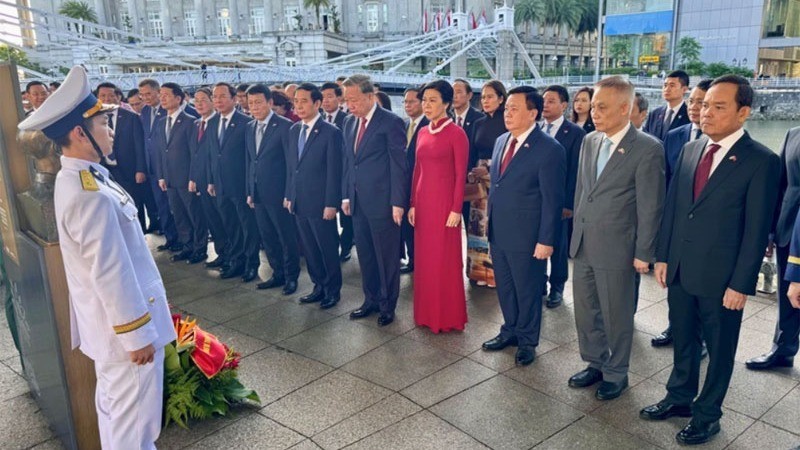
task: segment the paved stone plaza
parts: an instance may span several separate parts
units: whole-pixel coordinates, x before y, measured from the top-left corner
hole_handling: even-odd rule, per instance
[[[567,386],[568,377],[586,366],[579,358],[569,282],[563,307],[544,311],[542,337],[533,365],[516,369],[513,348],[496,354],[480,350],[482,342],[496,335],[502,319],[494,290],[467,287],[469,322],[465,332],[438,335],[414,326],[412,303],[413,277],[403,275],[397,321],[380,329],[373,318],[352,322],[346,315],[363,301],[357,258],[343,265],[344,283],[340,305],[323,312],[315,305],[300,305],[297,300],[312,288],[305,272],[301,274],[299,292],[288,298],[275,291],[256,291],[254,283],[217,279],[215,272],[182,263],[169,263],[167,254],[155,253],[173,307],[198,318],[201,325],[244,354],[239,377],[262,396],[262,408],[240,407],[227,417],[193,425],[190,432],[173,425],[162,433],[158,448],[315,449],[467,449],[478,448],[511,449],[646,449],[678,447],[673,437],[687,421],[676,417],[660,424],[638,420],[639,408],[662,399],[671,367],[672,349],[653,349],[649,339],[663,329],[667,321],[666,291],[657,287],[651,275],[643,278],[631,363],[630,388],[618,399],[606,403],[594,400],[594,389],[572,389]],[[756,297],[747,302],[734,375],[726,401],[721,433],[707,448],[789,449],[800,444],[800,369],[787,369],[766,374],[745,370],[744,360],[769,349],[777,310],[772,298]],[[62,446],[55,440],[35,402],[30,398],[4,317],[0,321],[0,449],[56,449]],[[153,249],[163,238],[147,236]],[[268,265],[263,261],[260,277],[268,278]]]

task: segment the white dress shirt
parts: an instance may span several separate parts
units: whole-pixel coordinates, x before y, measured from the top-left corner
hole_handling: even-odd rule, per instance
[[[557,119],[552,122],[552,126],[553,125],[548,134],[552,137],[555,138],[559,129],[565,120],[563,116],[559,116]],[[543,128],[546,133],[547,131],[547,127],[548,123],[545,119],[544,124],[545,124]]]
[[[218,132],[217,136],[220,136],[223,132],[223,119],[225,119],[226,120],[225,125],[225,129],[227,132],[227,127],[230,125],[232,117],[236,111],[235,107],[231,112],[225,115],[220,114],[220,119],[218,128]]]
[[[507,141],[504,149],[500,157],[500,163],[501,165],[506,153],[510,150],[511,142],[515,139],[517,140],[516,146],[512,155],[511,158],[513,161],[513,158],[522,146],[529,136],[532,131],[538,126],[534,122],[533,126],[528,129],[521,134],[516,138],[512,135],[510,135]]]
[[[745,134],[743,128],[741,128],[717,142],[712,142],[710,138],[703,152],[703,157],[708,151],[708,147],[715,143],[719,145],[720,149],[715,153],[713,157],[711,169],[708,176],[710,177],[731,149]]]

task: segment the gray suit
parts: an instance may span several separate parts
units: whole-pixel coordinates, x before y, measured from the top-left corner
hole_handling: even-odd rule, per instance
[[[651,263],[655,262],[656,239],[661,219],[665,192],[665,167],[663,146],[657,140],[631,126],[609,159],[602,173],[597,177],[597,159],[605,133],[594,132],[586,136],[582,144],[575,196],[574,229],[569,253],[574,260],[574,283],[575,313],[581,356],[591,367],[602,371],[604,381],[618,382],[627,376],[633,330],[635,279],[634,258]]]

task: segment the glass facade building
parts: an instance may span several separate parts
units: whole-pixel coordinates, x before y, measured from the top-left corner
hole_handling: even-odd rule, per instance
[[[758,72],[764,76],[777,77],[800,77],[800,0],[764,0],[762,28],[761,37],[758,54]]]
[[[646,70],[659,70],[669,67],[671,37],[674,19],[673,0],[607,0],[604,34],[607,38],[607,53],[614,59],[617,66],[636,67]]]

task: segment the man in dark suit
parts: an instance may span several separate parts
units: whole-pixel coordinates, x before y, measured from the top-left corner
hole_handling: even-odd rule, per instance
[[[703,101],[701,125],[705,137],[686,145],[675,171],[666,204],[659,240],[655,276],[662,287],[669,287],[668,299],[674,343],[674,365],[667,387],[667,396],[657,404],[646,407],[639,413],[643,419],[662,420],[674,416],[692,417],[691,422],[675,436],[679,443],[692,445],[707,442],[720,431],[721,406],[728,388],[733,369],[743,311],[748,295],[753,295],[777,200],[780,174],[780,158],[770,150],[754,140],[744,131],[743,126],[751,111],[753,90],[745,78],[733,74],[715,79]],[[700,368],[700,332],[707,343],[709,358],[708,373],[702,390],[698,396]]]
[[[156,80],[148,78],[140,81],[139,86],[140,96],[145,103],[140,117],[145,135],[145,154],[148,165],[147,179],[149,180],[151,191],[157,210],[157,223],[166,239],[166,243],[157,247],[159,251],[169,250],[174,251],[181,251],[183,247],[179,246],[177,232],[169,206],[169,202],[166,193],[158,187],[157,170],[157,165],[160,158],[159,150],[154,144],[155,119],[166,116],[166,110],[160,106],[160,84]],[[151,227],[153,226],[154,220],[153,211],[148,211]]]
[[[644,126],[643,131],[658,139],[662,142],[666,139],[668,131],[689,123],[686,105],[683,98],[689,88],[689,77],[687,73],[681,70],[677,70],[670,73],[664,80],[662,91],[662,96],[667,104],[654,109],[648,116]]]
[[[322,85],[320,89],[323,96],[321,107],[321,112],[325,121],[333,124],[342,131],[344,128],[344,124],[348,114],[341,109],[340,99],[342,95],[342,89],[338,84],[331,82],[327,82]],[[342,231],[339,237],[340,245],[340,262],[348,262],[351,258],[351,252],[353,245],[353,226],[352,217],[346,215],[340,210],[338,214],[339,222]]]
[[[583,388],[601,382],[595,393],[597,400],[608,400],[619,397],[628,385],[628,373],[634,328],[636,273],[648,273],[650,264],[655,262],[656,239],[661,219],[665,191],[663,147],[659,141],[633,127],[629,120],[634,96],[633,84],[616,75],[596,83],[592,104],[592,118],[597,131],[586,135],[582,144],[575,197],[574,231],[571,237],[570,254],[573,259],[573,283],[575,318],[581,357],[589,366],[569,379],[570,387]]]
[[[566,155],[565,199],[553,254],[550,260],[550,276],[545,278],[543,294],[546,298],[546,307],[551,308],[559,306],[563,301],[563,293],[565,284],[568,279],[568,262],[569,232],[573,214],[574,197],[581,144],[586,133],[581,127],[565,119],[564,115],[569,105],[569,97],[567,89],[562,86],[555,85],[549,87],[544,91],[542,116],[544,120],[543,129],[548,135],[556,139],[565,149]],[[550,284],[550,291],[548,296],[547,289],[547,280]]]
[[[771,351],[746,361],[747,368],[754,370],[763,370],[778,367],[793,367],[793,359],[798,351],[798,336],[800,332],[800,311],[792,306],[787,295],[791,278],[786,276],[787,268],[791,266],[790,260],[796,263],[800,261],[791,257],[797,253],[790,253],[790,244],[795,245],[792,234],[800,206],[800,126],[787,131],[781,154],[781,173],[778,200],[771,231],[768,252],[773,252],[777,248],[777,261],[779,282],[778,297],[778,317]]]
[[[475,121],[485,115],[470,105],[473,97],[473,91],[471,86],[468,81],[460,78],[453,81],[453,87],[454,93],[453,102],[454,122],[463,128],[469,140],[471,140],[473,132]],[[464,202],[462,210],[463,220],[465,224],[469,223],[470,202]],[[477,160],[477,155],[470,155],[469,161]],[[468,165],[467,168],[468,173],[473,168]],[[413,166],[409,166],[409,171],[413,171]],[[471,150],[473,145],[470,145]]]
[[[394,313],[399,293],[399,275],[400,262],[398,255],[401,237],[400,226],[410,196],[406,191],[407,171],[404,151],[407,145],[403,120],[376,104],[373,84],[367,75],[355,75],[344,81],[344,93],[351,115],[344,127],[344,162],[342,208],[345,214],[353,216],[355,236],[365,296],[364,304],[350,314],[351,319],[360,319],[379,311],[378,325],[383,326],[394,321]]]
[[[499,300],[504,319],[499,335],[483,344],[483,349],[490,351],[501,350],[510,345],[518,345],[515,359],[516,365],[527,365],[533,362],[539,339],[542,305],[541,288],[544,284],[547,260],[552,255],[559,238],[566,183],[566,154],[562,145],[542,131],[536,124],[544,100],[533,87],[524,86],[509,90],[504,117],[506,128],[510,131],[497,138],[492,159],[497,162],[491,166],[492,187],[488,205],[488,235]]]
[[[308,271],[314,286],[313,292],[299,299],[301,303],[321,302],[320,309],[327,309],[336,305],[340,298],[342,279],[338,248],[339,242],[335,218],[341,198],[343,140],[341,131],[333,125],[323,120],[319,112],[322,94],[314,84],[304,83],[297,87],[294,98],[295,111],[302,120],[293,125],[288,136],[286,153],[288,177],[285,190],[286,206],[295,216],[307,263]]]
[[[241,276],[244,282],[250,282],[256,278],[259,265],[259,236],[254,211],[247,203],[247,173],[245,136],[250,118],[235,109],[235,89],[229,83],[217,83],[213,90],[213,102],[218,114],[209,121],[208,128],[213,137],[210,151],[208,191],[210,195],[217,197],[219,210],[224,222],[229,241],[230,249],[227,253],[227,265],[222,267],[221,278],[226,279]]]
[[[410,196],[412,181],[416,158],[416,145],[418,132],[423,127],[428,125],[429,121],[423,114],[421,101],[420,88],[412,87],[405,90],[403,103],[405,111],[408,117],[405,121],[407,144],[406,152],[407,172],[408,173],[407,180],[406,189]],[[401,227],[401,238],[402,240],[400,254],[401,260],[407,258],[407,262],[400,267],[400,274],[412,273],[414,269],[414,228],[410,225],[406,210]]]
[[[288,146],[288,135],[292,122],[272,112],[272,96],[270,91],[264,84],[254,84],[249,87],[247,93],[248,110],[255,119],[249,123],[246,133],[247,161],[247,202],[254,210],[262,244],[273,272],[269,279],[257,285],[257,289],[268,289],[283,286],[283,295],[292,295],[297,289],[297,281],[300,270],[296,226],[291,215],[284,207],[284,194],[286,189],[287,167],[286,153]]]
[[[195,94],[195,106],[201,117],[194,122],[193,139],[192,138],[189,191],[194,192],[197,196],[201,206],[202,214],[213,239],[214,249],[218,256],[212,261],[206,262],[205,266],[209,268],[219,268],[225,264],[228,247],[228,238],[222,218],[217,207],[216,199],[208,194],[208,168],[213,134],[207,132],[209,121],[216,113],[213,108],[212,98],[213,94],[210,88],[202,87]],[[191,265],[202,261],[199,257],[187,260]]]
[[[160,160],[156,170],[160,189],[167,193],[182,248],[181,252],[171,257],[173,262],[195,258],[206,260],[208,230],[205,219],[201,211],[201,206],[195,193],[189,192],[189,175],[191,163],[191,142],[194,138],[194,122],[196,118],[182,111],[181,105],[186,95],[178,84],[167,82],[160,87],[160,101],[168,116],[157,119],[155,123],[154,140],[155,144],[160,151]]]
[[[108,113],[109,119],[109,127],[114,131],[115,137],[112,152],[102,162],[104,166],[108,168],[113,178],[131,195],[138,210],[138,216],[143,232],[147,231],[145,208],[145,200],[150,199],[147,210],[155,210],[155,205],[152,195],[146,196],[150,188],[146,183],[147,164],[144,145],[144,132],[141,121],[136,114],[121,108],[117,108]],[[116,86],[108,81],[98,85],[95,95],[102,103],[114,104],[116,99]]]
[[[698,139],[703,135],[700,126],[702,103],[706,93],[710,87],[712,79],[705,79],[698,83],[698,85],[692,90],[688,99],[688,106],[687,111],[691,123],[674,129],[668,132],[665,144],[666,177],[667,187],[668,188],[680,154],[685,144]],[[671,327],[668,326],[663,332],[651,339],[651,345],[655,347],[660,347],[671,345],[672,341],[672,336]]]

